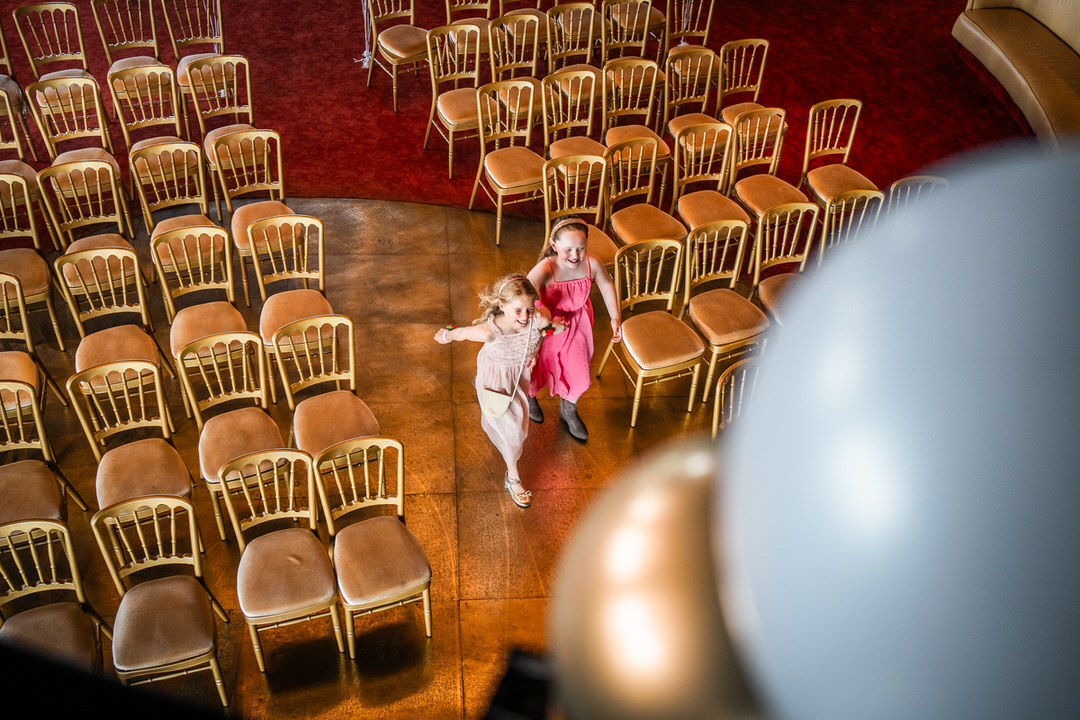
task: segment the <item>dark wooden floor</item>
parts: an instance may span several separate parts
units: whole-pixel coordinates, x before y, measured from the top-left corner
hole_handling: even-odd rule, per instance
[[[219,628],[219,654],[230,699],[229,715],[248,718],[343,717],[480,718],[487,711],[512,649],[545,652],[545,617],[559,555],[577,523],[620,466],[669,437],[708,431],[712,407],[685,412],[688,379],[647,390],[636,430],[629,427],[630,388],[614,362],[581,400],[581,414],[591,430],[588,444],[577,444],[557,421],[556,401],[541,399],[549,420],[531,428],[522,463],[524,484],[534,492],[532,508],[515,508],[502,486],[503,465],[479,425],[479,411],[472,383],[478,347],[464,342],[445,347],[432,341],[435,330],[448,322],[467,323],[475,316],[478,290],[504,272],[529,270],[543,240],[541,222],[507,218],[501,249],[494,246],[494,214],[434,206],[347,199],[289,199],[293,210],[322,218],[327,228],[327,296],[336,311],[350,316],[356,324],[359,394],[377,415],[384,433],[401,439],[406,449],[406,520],[422,542],[433,564],[434,637],[426,639],[418,606],[400,608],[358,620],[358,659],[338,653],[328,621],[306,623],[266,633],[267,673],[259,673],[236,597],[237,546],[217,539],[206,489],[198,485],[193,493],[205,539],[209,584],[232,620]],[[46,421],[64,472],[93,507],[95,463],[73,413],[54,401],[47,403]],[[89,531],[89,516],[69,502],[69,522],[74,528],[92,605],[111,623],[119,602]],[[155,692],[214,714],[222,712],[211,679],[206,673],[154,685]],[[34,322],[43,360],[60,383],[71,374],[78,333],[60,305],[69,351],[59,352],[42,316]],[[178,433],[175,442],[195,476],[199,476],[195,422],[184,417],[175,380],[170,395]],[[167,348],[168,330],[157,285],[149,287],[157,336]],[[595,296],[597,348],[604,348],[610,332],[602,302]],[[291,420],[283,399],[270,412],[285,432]],[[246,314],[251,328],[257,328],[258,293]],[[106,676],[112,679],[109,653],[105,652]],[[135,243],[145,252],[145,233]]]

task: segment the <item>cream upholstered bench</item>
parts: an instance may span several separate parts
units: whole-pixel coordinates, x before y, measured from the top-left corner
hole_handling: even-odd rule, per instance
[[[967,7],[956,20],[951,34],[966,48],[997,78],[1018,106],[1043,144],[1055,148],[1068,137],[1080,138],[1080,0],[968,0]]]

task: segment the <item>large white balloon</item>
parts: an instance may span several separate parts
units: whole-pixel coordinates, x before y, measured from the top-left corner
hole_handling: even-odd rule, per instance
[[[951,188],[879,225],[874,237],[836,252],[792,300],[782,334],[769,343],[751,413],[730,430],[729,472],[722,482],[715,533],[723,610],[740,657],[772,714],[785,720],[819,719],[1080,717],[1080,317],[1080,159],[1045,156],[1026,150],[984,154],[950,172]]]

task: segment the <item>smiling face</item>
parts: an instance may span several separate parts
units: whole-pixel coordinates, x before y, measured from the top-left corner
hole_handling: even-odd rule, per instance
[[[499,307],[502,313],[505,318],[506,326],[511,326],[517,329],[523,329],[527,327],[530,318],[534,310],[534,305],[532,299],[525,294],[521,294],[508,303],[500,303]]]
[[[575,269],[579,267],[585,262],[587,255],[587,236],[585,232],[575,229],[564,229],[551,243],[556,255],[559,265],[568,269]]]

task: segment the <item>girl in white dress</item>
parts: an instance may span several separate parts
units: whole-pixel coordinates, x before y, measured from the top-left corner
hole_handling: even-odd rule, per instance
[[[535,288],[524,274],[512,274],[498,280],[491,288],[480,295],[481,316],[468,327],[446,326],[435,333],[435,341],[445,344],[459,339],[484,343],[477,356],[476,390],[480,400],[485,388],[512,396],[509,406],[498,418],[482,411],[480,424],[502,456],[507,469],[504,479],[504,485],[516,505],[524,508],[530,505],[531,492],[523,488],[518,470],[518,463],[529,428],[527,393],[532,365],[544,335],[563,331],[565,327],[552,324],[547,310],[538,303],[539,297]]]

